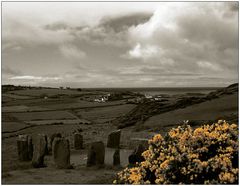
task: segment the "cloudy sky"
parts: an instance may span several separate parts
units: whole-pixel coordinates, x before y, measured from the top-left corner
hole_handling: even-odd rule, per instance
[[[153,3],[141,2],[110,2],[106,3],[62,2],[2,2],[2,84],[26,85],[88,87],[158,87],[225,86],[238,81],[238,2],[157,2]]]

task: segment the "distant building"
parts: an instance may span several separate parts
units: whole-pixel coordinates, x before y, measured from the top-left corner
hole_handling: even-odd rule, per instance
[[[102,98],[97,99],[99,98],[93,100],[96,102],[100,102],[98,103],[102,102],[104,102],[106,101]]]
[[[108,96],[101,96],[99,97],[94,99],[95,102],[104,102],[108,101]]]
[[[153,96],[145,94],[145,98],[150,99],[154,98],[153,97]]]
[[[142,99],[141,97],[137,97],[136,99],[135,97],[135,102],[138,103],[139,103],[143,100]]]

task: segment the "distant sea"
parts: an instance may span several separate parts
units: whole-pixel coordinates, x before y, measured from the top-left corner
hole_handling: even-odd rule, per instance
[[[171,95],[182,94],[190,93],[192,94],[196,93],[207,94],[218,89],[222,88],[224,87],[196,87],[190,88],[186,87],[182,88],[183,87],[175,88],[177,87],[167,88],[161,88],[156,87],[152,88],[93,88],[96,90],[115,91],[114,92],[124,91],[128,91],[149,95],[153,95],[151,96],[165,94]]]

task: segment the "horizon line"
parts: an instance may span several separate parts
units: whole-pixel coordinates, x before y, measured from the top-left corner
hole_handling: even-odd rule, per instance
[[[79,88],[84,89],[124,89],[122,88],[129,89],[133,89],[137,88],[135,89],[142,88],[223,88],[229,86],[233,84],[239,84],[237,83],[232,83],[232,84],[220,86],[193,86],[195,87],[191,86],[181,86],[183,87],[179,86],[155,86],[149,87],[145,86],[141,87],[78,87],[64,86],[60,86],[56,87],[50,86],[32,85],[22,85],[6,84],[2,84],[2,86],[12,85],[13,86],[31,87],[35,87],[50,88],[58,88],[62,87],[64,88],[69,87],[71,89],[75,89]]]

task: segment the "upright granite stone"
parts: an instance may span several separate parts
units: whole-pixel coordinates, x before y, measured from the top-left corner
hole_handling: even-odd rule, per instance
[[[116,166],[120,165],[120,150],[118,149],[116,149],[113,155],[113,165]]]
[[[60,169],[68,169],[72,167],[70,164],[70,149],[69,140],[62,138],[60,138],[56,137],[53,142],[52,149],[53,147],[53,157],[56,167]]]
[[[48,154],[51,155],[52,153],[52,148],[51,139],[48,135],[47,140]]]
[[[29,160],[32,160],[33,154],[33,146],[32,137],[30,136],[28,136],[28,156]]]
[[[33,167],[36,168],[45,167],[44,162],[44,157],[46,153],[46,145],[47,147],[46,139],[46,135],[42,134],[38,134],[36,137],[36,139],[34,143],[34,148],[32,162]]]
[[[50,136],[50,140],[52,144],[54,140],[54,138],[61,138],[62,137],[61,133],[54,133]]]
[[[116,130],[118,131],[113,131],[113,132],[109,134],[107,143],[107,147],[112,148],[119,148],[120,144],[121,130]]]
[[[79,133],[74,133],[74,147],[77,151],[78,150],[83,148],[83,136]]]
[[[45,135],[44,136],[46,143],[45,151],[45,155],[48,155],[49,154],[48,145],[48,137],[49,136]]]
[[[87,166],[89,166],[87,167],[97,165],[99,166],[104,165],[105,151],[104,143],[101,141],[96,141],[98,142],[94,142],[90,144],[88,152]]]
[[[17,144],[18,156],[19,161],[27,161],[31,160],[29,156],[29,150],[28,139],[28,135],[19,135],[17,140]]]
[[[53,133],[50,137],[49,136],[47,140],[48,142],[48,154],[52,154],[52,147],[54,139],[58,137],[59,138],[63,137],[62,136],[61,133]]]
[[[139,144],[132,154],[129,156],[129,163],[132,164],[137,164],[135,163],[140,162],[144,161],[144,157],[142,155],[143,152],[147,150],[148,146],[144,144]]]

